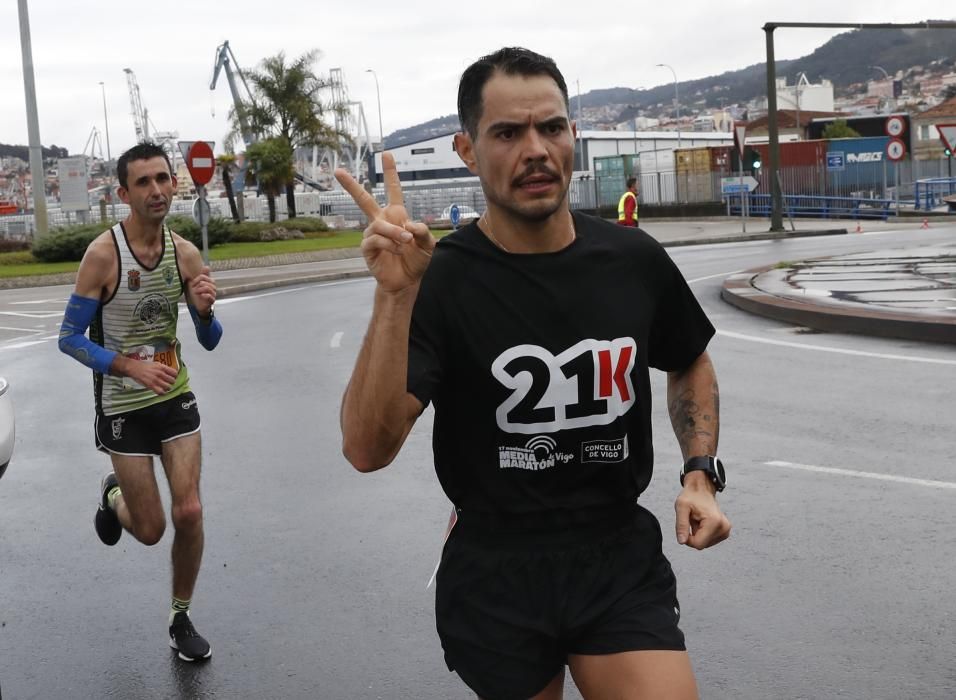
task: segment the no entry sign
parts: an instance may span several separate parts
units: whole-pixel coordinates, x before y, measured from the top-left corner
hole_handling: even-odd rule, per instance
[[[215,167],[216,163],[211,145],[207,142],[203,141],[196,141],[189,146],[185,156],[185,162],[191,177],[197,186],[206,185],[212,178],[215,172]]]

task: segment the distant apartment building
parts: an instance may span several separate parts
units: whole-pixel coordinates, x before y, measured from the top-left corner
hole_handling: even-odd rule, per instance
[[[796,112],[834,112],[834,91],[831,80],[824,79],[818,84],[810,83],[805,74],[801,73],[793,85],[788,85],[786,77],[777,79],[776,97],[778,110],[792,110]],[[756,117],[761,113],[765,115],[768,110],[768,102],[765,97],[754,100],[748,105],[751,109],[751,116]]]
[[[732,115],[729,111],[723,110],[713,110],[699,114],[694,120],[692,126],[693,131],[698,132],[732,132],[734,120]]]
[[[641,116],[618,123],[614,126],[614,131],[645,131],[658,129],[661,123],[659,119]]]
[[[950,73],[941,75],[929,75],[921,77],[918,82],[920,92],[925,98],[938,97],[951,85],[956,85],[956,73]]]
[[[913,157],[917,160],[932,160],[944,157],[943,147],[936,124],[956,124],[956,96],[935,106],[913,115],[911,119],[913,132],[911,141],[913,149]]]

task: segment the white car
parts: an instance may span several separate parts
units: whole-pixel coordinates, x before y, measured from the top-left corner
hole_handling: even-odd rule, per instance
[[[4,378],[0,377],[0,478],[4,474],[13,454],[15,435],[15,425],[13,405],[8,383]]]
[[[457,206],[459,210],[459,224],[463,224],[471,220],[477,219],[481,216],[472,206],[458,204]],[[449,221],[451,220],[451,211],[453,204],[444,209],[440,218]]]

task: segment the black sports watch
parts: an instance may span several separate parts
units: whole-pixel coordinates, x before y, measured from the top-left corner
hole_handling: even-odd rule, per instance
[[[711,456],[696,456],[688,459],[683,465],[680,476],[680,482],[683,487],[685,474],[695,471],[705,471],[716,488],[717,492],[723,491],[726,485],[726,480],[724,467],[718,458]]]

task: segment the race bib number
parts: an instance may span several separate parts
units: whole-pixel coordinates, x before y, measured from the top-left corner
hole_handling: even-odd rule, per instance
[[[125,354],[127,358],[139,361],[150,362],[157,362],[172,368],[178,372],[180,367],[176,347],[176,341],[174,340],[169,344],[164,344],[157,346],[142,345],[134,348]],[[129,377],[123,377],[123,386],[128,389],[145,389],[142,385]]]

